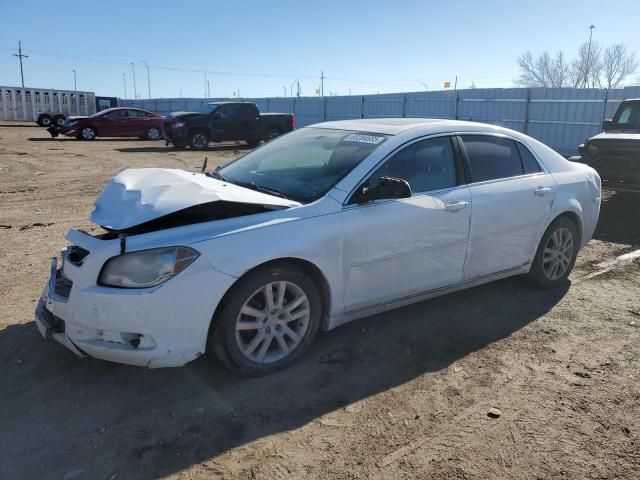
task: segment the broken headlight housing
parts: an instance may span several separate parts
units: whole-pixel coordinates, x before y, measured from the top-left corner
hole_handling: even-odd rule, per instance
[[[103,267],[98,280],[98,285],[120,288],[147,288],[159,285],[181,272],[200,256],[198,252],[190,247],[180,247],[165,247],[131,252],[110,258]]]

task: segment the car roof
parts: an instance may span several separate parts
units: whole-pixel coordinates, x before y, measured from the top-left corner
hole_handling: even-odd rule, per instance
[[[349,130],[355,130],[363,132],[376,133],[388,135],[397,135],[413,129],[425,127],[434,132],[459,130],[466,131],[471,129],[475,131],[495,131],[497,126],[480,123],[464,121],[426,118],[377,118],[373,119],[361,119],[332,121],[311,125],[309,127],[330,129]]]

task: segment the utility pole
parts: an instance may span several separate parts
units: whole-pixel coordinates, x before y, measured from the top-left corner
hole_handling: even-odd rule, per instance
[[[584,78],[583,87],[587,87],[588,85],[589,72],[590,64],[590,56],[592,40],[593,29],[595,29],[595,25],[590,25],[589,30],[590,28],[590,33],[588,47],[587,63],[585,67],[585,76]]]
[[[131,62],[133,77],[134,95],[134,99],[137,99],[137,90],[135,72],[135,66],[133,62]]]
[[[320,94],[323,98],[324,96],[324,88],[323,90],[324,79],[325,77],[322,70],[321,71],[321,78],[320,76],[321,82]]]
[[[286,86],[283,86],[283,95],[286,99]]]
[[[211,99],[210,90],[210,82],[211,81],[207,80],[207,98]]]
[[[207,81],[208,83],[207,77],[207,73],[208,72],[204,71],[204,98],[207,98]]]
[[[150,70],[148,64],[144,61],[142,61],[147,70],[148,89],[148,98],[151,99],[150,84]]]
[[[73,74],[74,78],[74,86],[76,105],[76,114],[79,115],[79,100],[77,90],[77,73],[75,69],[72,69]]]
[[[17,54],[13,54],[13,56],[19,57],[22,88],[26,87],[25,86],[24,82],[23,65],[23,58],[28,58],[28,55],[26,55],[22,54],[21,45],[21,41],[19,41],[19,53]]]
[[[124,73],[122,73],[123,81],[124,92],[124,96],[125,100],[127,98],[126,81],[126,74]]]

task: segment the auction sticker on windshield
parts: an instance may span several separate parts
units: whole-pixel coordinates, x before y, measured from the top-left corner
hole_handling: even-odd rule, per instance
[[[386,138],[382,136],[377,136],[362,134],[353,133],[345,137],[342,141],[348,141],[353,142],[373,144],[379,144]]]

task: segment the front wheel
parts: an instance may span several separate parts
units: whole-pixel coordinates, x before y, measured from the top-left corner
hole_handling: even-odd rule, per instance
[[[199,130],[194,132],[190,135],[189,142],[190,147],[196,150],[201,150],[207,148],[209,142],[209,138],[206,132]]]
[[[154,141],[156,140],[160,140],[162,137],[162,131],[157,127],[149,127],[146,132],[146,139]]]
[[[321,298],[316,285],[311,276],[295,265],[282,264],[259,269],[240,280],[229,294],[214,321],[210,345],[219,358],[229,367],[236,372],[255,376],[264,375],[286,367],[301,357],[308,349],[318,333],[322,311]]]
[[[575,224],[568,217],[559,217],[546,230],[541,240],[528,277],[531,282],[540,287],[548,289],[558,287],[566,281],[575,263],[579,246],[579,235]]]
[[[96,132],[94,128],[92,127],[83,127],[80,131],[78,135],[79,139],[88,141],[93,140],[96,138]]]

